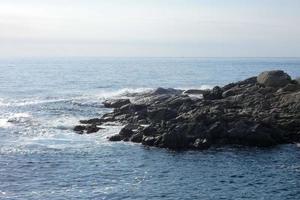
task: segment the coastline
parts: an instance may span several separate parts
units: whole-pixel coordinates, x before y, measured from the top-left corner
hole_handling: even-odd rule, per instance
[[[120,123],[124,126],[119,133],[110,137],[109,141],[129,141],[142,144],[148,146],[153,146],[172,149],[192,149],[199,150],[206,149],[212,146],[235,145],[265,147],[274,146],[280,144],[300,142],[300,83],[296,80],[292,80],[290,76],[282,71],[273,71],[263,72],[257,77],[251,77],[245,80],[229,84],[222,87],[217,86],[210,90],[183,90],[159,88],[153,91],[142,93],[135,93],[128,95],[128,98],[107,100],[103,102],[104,106],[108,108],[114,108],[113,112],[105,114],[100,118],[89,119],[80,121],[81,125],[75,126],[73,130],[80,134],[88,134],[96,132],[102,129],[101,125],[110,122],[115,122]]]

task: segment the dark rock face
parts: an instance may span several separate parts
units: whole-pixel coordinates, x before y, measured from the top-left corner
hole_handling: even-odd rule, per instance
[[[79,134],[84,134],[84,133],[88,134],[97,132],[101,129],[103,129],[99,127],[95,124],[89,124],[87,125],[78,125],[73,128],[73,130]]]
[[[73,129],[80,133],[92,131],[93,132],[97,131],[97,125],[108,122],[118,122],[125,125],[119,133],[109,138],[110,141],[129,141],[149,146],[153,146],[172,149],[188,149],[201,150],[206,149],[212,146],[235,145],[266,147],[287,143],[300,142],[300,85],[295,81],[291,81],[291,77],[282,71],[262,72],[258,77],[252,77],[236,83],[231,83],[222,87],[217,86],[210,90],[201,90],[184,92],[179,90],[158,88],[157,90],[151,92],[132,95],[130,100],[114,100],[114,103],[104,103],[105,106],[114,108],[114,112],[106,114],[102,118],[81,121],[85,126],[77,126]],[[192,98],[186,94],[202,94],[204,98]]]
[[[287,74],[280,70],[275,70],[277,71],[270,71],[262,72],[257,78],[258,83],[265,86],[270,87],[283,87],[289,83],[291,82],[291,77]]]

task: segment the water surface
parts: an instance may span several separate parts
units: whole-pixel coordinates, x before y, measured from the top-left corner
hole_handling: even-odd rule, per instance
[[[233,148],[212,149],[200,152],[174,152],[162,149],[144,147],[138,144],[119,142],[109,143],[105,137],[118,132],[119,126],[109,127],[94,135],[76,135],[71,129],[80,120],[99,116],[111,110],[103,108],[101,101],[106,98],[122,95],[127,92],[140,91],[158,87],[193,88],[207,88],[216,85],[221,85],[253,76],[264,70],[283,69],[293,77],[300,76],[300,59],[296,58],[285,59],[275,58],[230,58],[226,59],[216,58],[51,58],[47,59],[0,59],[0,193],[0,199],[147,199],[272,199],[276,200],[287,199],[300,199],[300,149],[295,145],[285,145],[269,149],[245,148],[241,149]]]

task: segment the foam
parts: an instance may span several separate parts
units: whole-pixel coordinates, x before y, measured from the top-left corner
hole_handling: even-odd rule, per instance
[[[126,97],[126,95],[134,93],[140,93],[152,91],[155,88],[125,88],[115,91],[104,91],[97,94],[96,97],[99,99],[116,98]]]

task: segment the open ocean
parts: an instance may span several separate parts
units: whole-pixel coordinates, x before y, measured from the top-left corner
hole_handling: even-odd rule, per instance
[[[209,88],[215,85],[222,85],[247,78],[265,70],[282,69],[294,78],[300,76],[300,58],[144,58],[68,58],[28,59],[0,59],[0,199],[39,199],[57,200],[62,199],[164,199],[174,200],[193,199],[269,199],[276,200],[289,199],[293,200],[300,199],[300,148],[295,145],[284,145],[268,149],[250,148],[222,148],[199,151],[174,152],[169,150],[144,147],[139,144],[120,142],[112,143],[106,140],[107,136],[117,133],[120,127],[109,127],[91,135],[76,135],[71,128],[79,122],[77,120],[98,117],[111,110],[103,107],[101,103],[105,98],[123,95],[127,92],[147,90],[158,87],[191,88]]]

